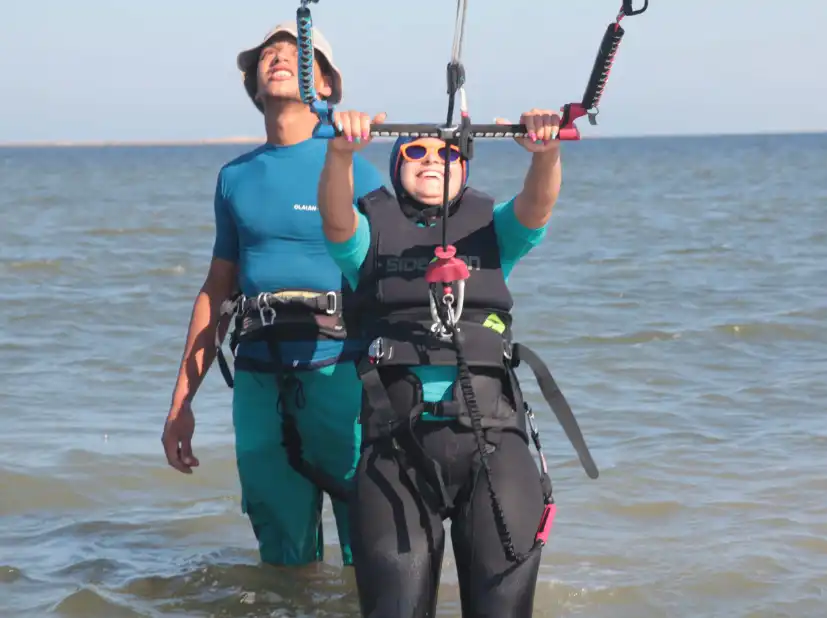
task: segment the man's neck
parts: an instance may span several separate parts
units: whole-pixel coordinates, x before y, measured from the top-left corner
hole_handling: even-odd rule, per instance
[[[267,141],[270,145],[287,146],[296,144],[311,138],[313,130],[318,122],[318,118],[306,104],[290,102],[285,104],[271,103],[265,108],[265,126]]]

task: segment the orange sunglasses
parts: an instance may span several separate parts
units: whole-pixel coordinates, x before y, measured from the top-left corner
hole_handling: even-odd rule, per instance
[[[435,153],[444,164],[446,153],[447,151],[451,163],[458,161],[461,153],[457,146],[452,145],[448,148],[444,145],[440,146],[434,145],[426,145],[419,142],[416,141],[405,144],[400,147],[400,153],[404,159],[410,162],[418,161],[426,157],[426,155]]]

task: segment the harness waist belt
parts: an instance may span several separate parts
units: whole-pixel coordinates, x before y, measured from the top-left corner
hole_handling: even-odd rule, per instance
[[[398,392],[395,386],[401,379],[386,385],[380,374],[381,368],[367,355],[357,367],[370,412],[362,421],[370,431],[373,439],[391,436],[400,426],[404,426],[411,416],[427,411],[437,416],[456,419],[463,425],[467,424],[468,411],[461,396],[452,401],[422,402],[421,386],[408,406],[394,400],[393,393]],[[543,395],[572,445],[587,475],[593,479],[598,477],[599,471],[591,455],[573,411],[552,376],[547,366],[535,352],[523,344],[515,343],[512,348],[512,358],[506,360],[508,379],[513,381],[512,391],[519,388],[513,371],[523,360],[532,371]],[[489,396],[498,398],[494,405],[488,404],[482,409],[484,425],[491,427],[512,426],[520,430],[520,419],[515,409],[509,417],[503,415],[506,402],[504,397],[492,392]],[[481,380],[492,381],[490,376],[478,375],[474,372],[471,380]]]
[[[311,311],[333,315],[341,312],[341,292],[333,291],[321,292],[298,290],[285,290],[277,292],[266,293],[253,297],[239,296],[237,313],[246,314],[269,308],[278,311],[278,309],[293,306],[308,307]]]
[[[273,340],[282,341],[309,341],[321,339],[344,340],[347,336],[342,309],[342,293],[338,291],[328,291],[284,289],[248,297],[240,293],[222,303],[220,311],[220,319],[230,316],[234,328],[231,334],[229,347],[234,358],[239,343]],[[233,377],[222,349],[223,340],[219,327],[216,331],[215,341],[216,355],[220,370],[228,386],[232,389],[234,382]],[[280,363],[280,358],[272,358],[273,363]]]

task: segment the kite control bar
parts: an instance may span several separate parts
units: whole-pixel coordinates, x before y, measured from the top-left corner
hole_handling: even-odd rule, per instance
[[[458,139],[465,134],[472,138],[504,138],[527,137],[526,125],[520,124],[478,124],[470,123],[465,126],[446,127],[425,123],[416,124],[396,123],[383,123],[378,125],[373,125],[370,134],[373,137],[433,137],[448,140]],[[565,135],[561,135],[559,139],[578,139],[578,137],[567,137],[573,132],[569,132]]]
[[[598,105],[602,96],[620,43],[625,32],[619,23],[624,17],[642,14],[648,9],[649,0],[644,0],[641,9],[634,9],[634,0],[623,0],[621,8],[615,21],[608,26],[597,54],[588,83],[581,101],[563,105],[558,140],[577,141],[581,136],[575,121],[587,115],[591,125],[597,125]],[[528,136],[524,124],[472,124],[464,113],[462,126],[444,126],[428,123],[385,123],[372,127],[370,137],[434,137],[446,140],[516,138]],[[299,86],[302,100],[311,107],[319,118],[319,122],[314,131],[314,138],[331,139],[339,135],[333,123],[333,107],[318,98],[314,85],[314,58],[312,36],[312,15],[307,5],[319,0],[301,0],[301,6],[297,11],[297,45],[299,49]],[[449,65],[449,92],[453,93],[459,89],[464,81],[464,71],[460,65],[454,66]]]

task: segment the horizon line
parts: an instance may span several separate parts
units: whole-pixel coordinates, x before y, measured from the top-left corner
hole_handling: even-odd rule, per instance
[[[229,145],[262,144],[266,142],[266,136],[243,136],[208,138],[176,139],[155,139],[139,140],[121,139],[99,140],[44,140],[0,141],[0,148],[61,148],[84,147],[137,147],[182,146]],[[699,138],[764,136],[809,135],[826,134],[827,130],[784,130],[702,133],[665,133],[589,136],[583,135],[580,140],[635,139],[683,138]],[[376,137],[373,141],[382,142],[393,141],[394,137]]]

